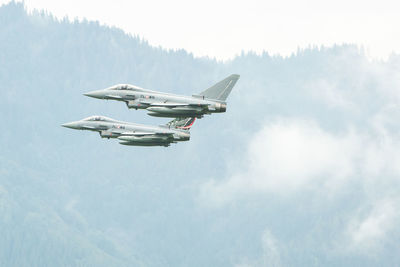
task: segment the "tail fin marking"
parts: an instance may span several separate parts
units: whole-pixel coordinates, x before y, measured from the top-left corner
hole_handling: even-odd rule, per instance
[[[167,126],[171,128],[174,128],[186,130],[190,130],[190,129],[193,125],[196,119],[196,117],[190,117],[186,118],[177,118],[167,123]]]

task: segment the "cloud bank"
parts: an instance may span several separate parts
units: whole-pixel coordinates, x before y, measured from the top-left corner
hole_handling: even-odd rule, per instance
[[[333,83],[327,79],[316,79],[305,84],[307,96],[325,107],[331,113],[302,116],[291,115],[285,116],[273,115],[266,118],[260,129],[249,136],[246,148],[241,155],[227,162],[227,166],[235,166],[225,177],[208,179],[199,188],[199,201],[210,209],[229,209],[247,203],[254,203],[267,210],[270,206],[279,203],[284,209],[289,209],[295,219],[302,223],[308,224],[307,229],[314,242],[320,242],[327,255],[356,255],[373,258],[385,252],[385,248],[392,246],[400,235],[396,227],[400,222],[400,199],[398,195],[400,187],[400,134],[399,82],[397,72],[380,64],[363,66],[354,70],[354,74],[361,77],[357,82],[344,89],[340,82]],[[278,234],[280,228],[270,229],[267,223],[266,228],[273,241],[265,242],[265,235],[261,234],[258,241],[263,246],[267,245],[276,255],[265,262],[264,266],[278,266],[277,259],[284,258],[274,244],[283,244],[280,249],[298,249],[301,244],[290,246],[294,241]],[[260,259],[244,261],[243,266],[259,266]],[[321,215],[326,214],[331,220],[319,222]],[[330,238],[317,239],[321,231]],[[274,201],[271,205],[266,199]],[[338,116],[331,116],[332,112]]]

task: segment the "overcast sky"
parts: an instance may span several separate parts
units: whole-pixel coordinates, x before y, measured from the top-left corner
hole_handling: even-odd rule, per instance
[[[249,0],[245,1],[223,0],[183,1],[185,0],[154,1],[118,0],[111,1],[85,0],[56,1],[52,0],[24,0],[28,9],[46,9],[58,17],[85,18],[121,28],[130,33],[138,35],[146,39],[153,45],[169,48],[183,48],[199,56],[208,56],[220,59],[229,59],[243,51],[253,50],[259,53],[265,50],[272,54],[289,55],[299,47],[303,48],[312,45],[328,45],[346,43],[354,43],[366,47],[369,56],[376,58],[386,58],[392,51],[400,53],[400,2],[393,0],[334,0],[321,1],[315,0],[289,0],[273,1]],[[1,4],[9,2],[9,0],[0,0]]]

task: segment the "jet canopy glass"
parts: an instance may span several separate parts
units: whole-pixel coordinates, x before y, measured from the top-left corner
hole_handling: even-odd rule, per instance
[[[109,88],[109,89],[114,90],[122,90],[139,91],[145,91],[144,89],[137,86],[126,84],[119,84],[114,86]]]
[[[82,120],[87,121],[109,121],[111,122],[116,120],[113,120],[113,119],[102,116],[91,116]]]

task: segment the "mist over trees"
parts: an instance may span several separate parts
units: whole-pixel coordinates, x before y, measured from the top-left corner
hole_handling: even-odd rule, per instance
[[[0,7],[0,119],[2,123],[0,134],[0,266],[345,266],[395,266],[399,264],[399,230],[392,226],[399,223],[399,150],[400,55],[393,55],[386,61],[369,60],[363,50],[353,45],[342,45],[304,49],[287,58],[265,54],[245,53],[226,63],[207,58],[196,58],[184,50],[167,50],[149,45],[145,40],[95,22],[57,19],[50,14],[38,11],[28,14],[22,3],[10,3]],[[200,92],[232,73],[241,74],[240,79],[228,99],[228,108],[226,114],[215,114],[196,121],[191,131],[191,141],[166,148],[128,147],[119,145],[115,140],[103,140],[94,133],[73,131],[59,126],[63,123],[80,119],[92,115],[102,115],[121,120],[152,124],[165,124],[169,119],[148,117],[144,111],[129,110],[121,103],[91,99],[82,95],[87,91],[105,88],[117,83],[130,83],[149,89],[189,95]],[[355,154],[348,161],[357,162],[337,178],[336,171],[323,160],[316,163],[328,167],[311,173],[304,171],[305,178],[293,184],[296,174],[279,171],[274,179],[266,178],[266,173],[281,166],[270,166],[270,144],[267,139],[294,131],[310,145],[310,151],[318,151],[319,143],[308,143],[308,139],[328,141],[340,149],[331,155]],[[288,149],[284,139],[275,152],[285,160]],[[339,150],[347,144],[352,148],[354,140],[354,150]],[[358,161],[365,153],[372,156]],[[308,181],[309,174],[318,178]],[[300,156],[294,162],[303,162]]]

